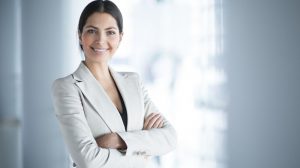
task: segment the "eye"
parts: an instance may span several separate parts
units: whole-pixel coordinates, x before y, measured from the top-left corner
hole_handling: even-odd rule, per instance
[[[107,31],[107,35],[112,36],[110,35],[115,35],[117,33],[114,31]]]
[[[95,34],[96,32],[96,30],[94,29],[89,29],[88,28],[87,33],[91,34]]]

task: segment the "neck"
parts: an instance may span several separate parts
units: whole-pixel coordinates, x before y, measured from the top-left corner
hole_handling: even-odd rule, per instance
[[[111,78],[108,66],[108,64],[104,63],[100,64],[102,63],[95,63],[87,61],[84,61],[84,63],[88,68],[94,76],[98,81],[106,80]]]

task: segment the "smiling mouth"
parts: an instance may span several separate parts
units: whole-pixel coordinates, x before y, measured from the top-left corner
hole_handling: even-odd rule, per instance
[[[92,50],[98,53],[103,53],[107,51],[107,49],[105,48],[93,48],[92,46]]]

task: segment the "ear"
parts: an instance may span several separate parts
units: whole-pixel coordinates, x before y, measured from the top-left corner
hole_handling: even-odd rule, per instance
[[[123,37],[123,34],[125,33],[121,32],[120,34],[120,38],[119,42],[121,42]]]
[[[80,45],[82,42],[82,40],[81,35],[83,34],[78,31],[78,36]]]

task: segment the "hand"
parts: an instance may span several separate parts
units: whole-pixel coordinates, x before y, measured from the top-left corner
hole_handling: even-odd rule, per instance
[[[150,115],[145,118],[144,123],[143,129],[146,130],[148,130],[154,128],[160,128],[162,127],[164,122],[164,118],[158,113],[151,113]]]
[[[105,134],[99,137],[98,137],[95,139],[99,147],[105,148],[118,149],[122,149],[122,150],[127,148],[127,146],[125,142],[123,140],[118,134],[114,133],[107,133],[109,134]]]

